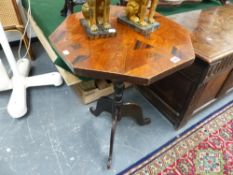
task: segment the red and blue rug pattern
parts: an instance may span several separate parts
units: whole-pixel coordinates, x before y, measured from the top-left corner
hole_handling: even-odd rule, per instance
[[[187,130],[177,138],[173,139],[159,149],[153,152],[142,159],[119,174],[134,175],[233,175],[233,103],[231,102],[222,108],[208,116],[197,124]]]

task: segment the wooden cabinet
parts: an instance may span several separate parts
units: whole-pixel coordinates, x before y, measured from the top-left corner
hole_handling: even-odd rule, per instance
[[[232,4],[227,6],[220,7],[199,11],[195,11],[172,16],[171,18],[190,30],[196,57],[195,61],[192,65],[165,78],[149,86],[142,86],[138,87],[142,94],[164,114],[172,123],[177,129],[183,126],[199,111],[217,99],[223,96],[230,91],[233,90],[233,13],[233,8]]]

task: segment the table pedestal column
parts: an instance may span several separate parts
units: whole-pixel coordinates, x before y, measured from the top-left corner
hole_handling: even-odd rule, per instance
[[[117,122],[123,117],[127,116],[132,117],[136,120],[139,125],[143,125],[148,124],[151,122],[150,118],[144,118],[143,115],[141,107],[134,103],[123,103],[123,99],[124,83],[121,81],[115,81],[114,83],[113,81],[114,87],[114,99],[112,99],[108,97],[103,97],[98,100],[96,108],[91,107],[90,110],[93,115],[98,116],[103,112],[107,112],[111,114],[112,116],[112,125],[110,141],[109,157],[108,158],[107,168],[111,168],[112,156],[113,150],[114,138]]]

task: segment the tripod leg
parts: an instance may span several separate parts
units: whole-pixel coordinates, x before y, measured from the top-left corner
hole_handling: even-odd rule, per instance
[[[123,116],[127,116],[132,117],[136,120],[139,125],[145,125],[150,123],[151,122],[150,118],[145,118],[143,117],[143,113],[141,107],[138,105],[134,103],[126,103],[121,106],[121,111],[120,115]]]
[[[68,2],[69,1],[65,0],[64,5],[60,12],[61,16],[62,16],[66,17],[67,15],[67,6]]]
[[[110,144],[109,155],[107,164],[107,168],[110,169],[112,164],[112,156],[113,152],[114,140],[116,127],[118,119],[119,112],[117,111],[114,115],[112,122],[112,127],[111,131]]]
[[[108,157],[107,168],[109,169],[111,168],[112,160],[113,149],[114,143],[115,132],[117,123],[121,118],[120,114],[120,110],[123,104],[123,97],[124,87],[124,83],[120,81],[115,81],[114,83],[113,81],[114,89],[114,94],[113,109],[112,118],[113,116],[112,124],[111,135],[110,142],[109,159]]]
[[[113,100],[108,97],[101,97],[98,101],[96,107],[96,108],[95,110],[92,106],[90,109],[90,111],[93,115],[98,116],[103,112],[106,111],[104,112],[108,112],[112,114],[113,116]]]
[[[67,3],[67,16],[72,14],[73,12],[73,0],[68,0]]]

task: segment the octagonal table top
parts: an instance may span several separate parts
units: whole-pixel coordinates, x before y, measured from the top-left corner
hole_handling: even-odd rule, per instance
[[[65,62],[74,73],[80,76],[92,77],[93,78],[105,79],[125,81],[141,85],[148,85],[166,76],[191,64],[194,60],[195,56],[191,41],[189,32],[185,29],[176,23],[163,16],[156,14],[156,19],[160,24],[159,28],[148,36],[144,36],[135,31],[131,28],[117,21],[117,17],[124,14],[124,7],[115,6],[111,6],[110,19],[112,25],[117,31],[117,36],[115,37],[95,39],[93,40],[88,39],[87,35],[80,23],[80,19],[84,17],[79,13],[73,14],[67,17],[61,25],[51,34],[50,39],[53,46]]]

